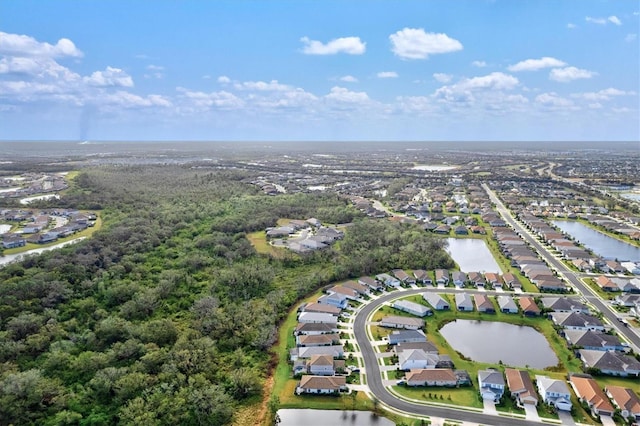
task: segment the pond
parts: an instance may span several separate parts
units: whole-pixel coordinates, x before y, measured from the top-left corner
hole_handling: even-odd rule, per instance
[[[394,426],[394,423],[384,417],[374,416],[370,411],[350,411],[328,410],[298,409],[282,409],[277,411],[280,421],[277,426],[297,426],[301,425],[312,426],[322,426],[326,425],[337,426]]]
[[[19,253],[0,256],[0,268],[14,261],[19,261],[24,257],[28,255],[37,254],[47,251],[59,248],[71,244],[81,241],[87,237],[79,237],[74,239],[56,244],[51,246],[34,249]]]
[[[529,367],[538,369],[558,365],[558,359],[544,336],[532,327],[514,325],[506,323],[489,321],[463,320],[458,319],[445,325],[440,330],[441,335],[446,339],[453,349],[474,361],[497,364],[501,361],[505,365],[524,368]]]
[[[0,224],[0,234],[2,234],[6,233],[10,231],[12,226],[7,224]]]
[[[620,261],[640,261],[640,248],[636,247],[624,242],[615,239],[593,229],[579,222],[573,221],[552,221],[553,224],[598,255],[606,259],[617,259]]]
[[[462,239],[452,238],[447,238],[448,246],[447,251],[458,265],[462,272],[490,272],[501,273],[501,269],[490,251],[485,241],[480,239],[466,238]]]

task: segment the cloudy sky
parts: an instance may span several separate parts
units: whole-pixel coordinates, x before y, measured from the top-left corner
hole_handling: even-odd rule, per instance
[[[640,80],[640,19],[637,0],[558,0],[292,1],[121,1],[40,1],[22,0],[0,2],[0,139],[139,140],[640,140],[639,104]]]

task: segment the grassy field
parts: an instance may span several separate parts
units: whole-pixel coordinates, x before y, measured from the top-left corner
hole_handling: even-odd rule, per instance
[[[427,403],[431,402],[455,405],[463,407],[483,408],[483,405],[478,396],[478,392],[476,387],[447,388],[439,387],[419,387],[395,386],[394,391],[406,398]]]

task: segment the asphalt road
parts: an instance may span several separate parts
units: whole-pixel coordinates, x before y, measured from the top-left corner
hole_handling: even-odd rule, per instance
[[[495,205],[497,210],[506,222],[512,226],[514,230],[542,256],[546,262],[560,274],[564,276],[568,282],[572,285],[600,312],[608,319],[611,325],[619,334],[624,336],[630,343],[635,352],[640,352],[640,337],[628,327],[623,326],[617,319],[620,315],[613,311],[610,305],[604,301],[596,294],[572,271],[559,259],[555,256],[541,243],[536,239],[517,221],[513,217],[510,212],[492,190],[485,184],[482,186],[489,195],[491,200]]]
[[[366,333],[366,320],[382,303],[398,297],[422,293],[426,290],[422,288],[386,294],[364,306],[355,317],[353,329],[356,340],[361,350],[365,366],[367,382],[369,389],[381,403],[400,411],[417,415],[440,417],[446,419],[457,420],[485,425],[514,426],[540,426],[540,423],[521,419],[492,415],[452,408],[448,408],[418,404],[402,400],[391,394],[383,384],[379,364],[373,347]]]

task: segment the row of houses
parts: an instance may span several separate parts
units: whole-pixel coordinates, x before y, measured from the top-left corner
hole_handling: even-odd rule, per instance
[[[541,292],[566,292],[569,290],[565,283],[554,274],[549,267],[532,248],[528,246],[524,240],[512,230],[508,228],[498,228],[494,229],[494,236],[502,252],[510,261],[512,266],[519,268],[523,275],[529,279]]]
[[[60,238],[68,237],[89,227],[94,226],[97,215],[91,212],[79,212],[75,210],[55,210],[56,215],[45,211],[39,212],[20,210],[2,210],[0,214],[5,221],[20,221],[23,225],[13,232],[5,233],[1,235],[3,248],[8,249],[22,247],[29,243],[43,244],[56,241]],[[51,228],[51,216],[62,216],[67,218],[66,224]]]
[[[336,228],[322,226],[320,220],[313,218],[305,220],[291,220],[285,225],[266,229],[266,236],[272,243],[275,246],[285,247],[295,252],[301,253],[308,252],[325,248],[333,244],[344,237],[344,233]],[[289,238],[298,231],[303,231],[300,236]]]
[[[572,411],[571,393],[569,387],[565,381],[560,380],[540,375],[535,375],[535,385],[527,371],[507,368],[504,373],[494,369],[482,370],[478,372],[479,387],[482,399],[499,402],[508,387],[511,396],[519,407],[523,407],[527,405],[536,406],[540,401],[560,411]],[[588,406],[593,416],[613,416],[616,407],[624,418],[634,421],[640,420],[640,400],[638,396],[632,389],[619,386],[608,386],[603,390],[591,376],[582,374],[571,374],[568,382],[579,400]]]

